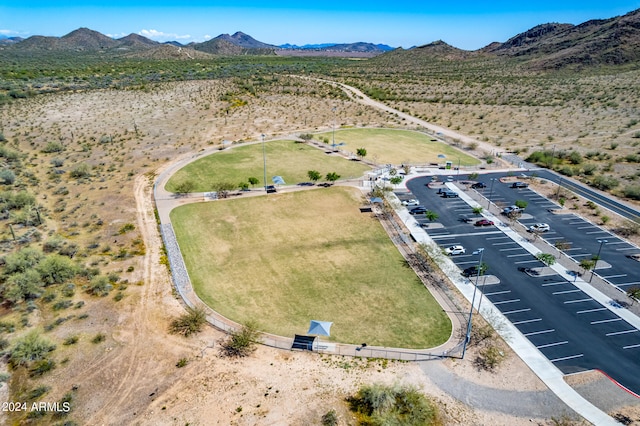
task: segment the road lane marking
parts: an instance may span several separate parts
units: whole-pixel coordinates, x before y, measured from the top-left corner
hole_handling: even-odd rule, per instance
[[[640,344],[634,344],[636,345],[632,345],[624,346],[623,349],[629,349],[633,348],[640,347]]]

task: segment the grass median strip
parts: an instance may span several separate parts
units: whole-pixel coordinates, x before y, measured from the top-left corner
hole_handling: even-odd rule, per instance
[[[375,217],[360,212],[358,208],[362,201],[361,193],[354,188],[335,187],[313,190],[182,206],[171,212],[171,218],[195,291],[213,309],[238,322],[257,320],[262,330],[287,336],[306,332],[310,319],[333,321],[331,341],[396,347],[425,348],[436,346],[447,340],[451,332],[451,323],[441,308],[407,265]]]

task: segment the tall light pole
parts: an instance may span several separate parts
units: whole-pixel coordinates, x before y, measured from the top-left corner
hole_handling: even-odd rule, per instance
[[[595,258],[595,263],[593,267],[591,277],[590,275],[589,283],[591,283],[593,277],[597,266],[598,261],[600,258],[600,256],[603,244],[609,242],[606,240],[597,240],[598,243],[600,243],[598,252]]]
[[[462,358],[464,358],[466,351],[466,349],[471,337],[472,325],[472,319],[477,289],[477,284],[479,279],[480,273],[482,266],[482,260],[484,248],[481,248],[474,252],[474,254],[479,253],[480,257],[477,269],[476,285],[475,283],[474,288],[471,304],[471,306],[468,319],[467,330],[464,343],[463,345]]]
[[[480,254],[480,262],[478,268],[476,280],[476,287],[478,286],[480,275],[482,268],[482,257],[484,250],[484,248],[480,248],[471,253],[474,255]],[[484,276],[483,279],[483,284],[482,288],[480,292],[480,297],[478,306],[477,311],[479,315],[480,312],[480,308],[484,291],[484,285],[486,282],[486,276]]]
[[[490,212],[490,210],[491,199],[493,186],[495,180],[496,180],[495,178],[491,178],[490,191],[488,199],[488,207],[487,207]]]
[[[265,139],[265,135],[261,133],[263,152],[263,160],[264,180],[264,186],[265,192],[267,189],[267,175],[266,170],[267,172],[266,165],[266,156]]]
[[[333,113],[333,117],[332,134],[332,147],[335,148],[335,136],[336,118],[336,109],[335,105],[332,109]]]

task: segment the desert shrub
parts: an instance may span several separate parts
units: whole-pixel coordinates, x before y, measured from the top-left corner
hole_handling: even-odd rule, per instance
[[[259,334],[256,322],[251,321],[243,325],[240,330],[231,332],[226,340],[221,345],[221,352],[223,356],[232,357],[245,357],[251,354],[256,348],[256,344],[259,338]]]
[[[63,345],[69,346],[77,343],[79,339],[78,336],[75,335],[67,337],[63,342]]]
[[[56,302],[52,307],[52,308],[54,311],[66,309],[72,306],[73,302],[70,300],[64,300],[62,301]]]
[[[488,345],[480,350],[478,355],[475,360],[474,363],[477,367],[489,371],[493,371],[504,360],[505,356],[503,350],[499,346],[495,345]]]
[[[332,409],[326,413],[322,416],[321,421],[322,426],[337,426],[338,424],[338,417],[336,411]]]
[[[59,142],[52,141],[52,142],[47,143],[47,144],[42,150],[43,153],[52,153],[61,152],[64,150],[64,146]]]
[[[187,337],[193,334],[200,332],[203,326],[206,322],[206,311],[201,307],[192,308],[188,307],[185,313],[171,322],[169,330],[171,334],[178,334]]]
[[[62,167],[64,164],[64,159],[58,158],[57,157],[50,160],[50,164],[54,167],[59,168],[57,167]]]
[[[81,163],[77,165],[73,167],[73,168],[70,172],[70,176],[77,179],[89,177],[90,175],[90,167],[85,163]]]
[[[120,234],[124,234],[135,229],[135,225],[132,223],[125,223],[127,224],[123,224],[119,229],[118,233]]]
[[[42,360],[46,358],[47,354],[55,350],[56,346],[41,336],[35,329],[17,340],[9,355],[9,362],[10,366],[15,367],[28,364],[32,362]]]
[[[355,413],[359,425],[381,426],[386,425],[438,425],[442,424],[437,406],[429,400],[415,388],[407,386],[374,384],[362,386],[356,395],[347,399],[351,410]]]
[[[609,190],[614,188],[620,184],[618,180],[610,176],[600,175],[596,175],[589,184],[594,187],[601,190]]]
[[[40,386],[33,389],[27,393],[27,399],[29,400],[33,400],[38,399],[45,394],[50,391],[51,387],[45,385],[41,386]]]
[[[622,191],[625,197],[628,198],[636,200],[640,200],[640,186],[636,185],[629,185],[631,186],[626,186]]]
[[[41,251],[31,247],[26,247],[16,252],[8,255],[4,258],[4,272],[6,276],[17,272],[24,272],[33,268],[45,257]]]
[[[97,344],[103,342],[106,338],[106,337],[103,333],[99,333],[95,335],[91,340],[92,343]]]
[[[182,358],[176,363],[176,367],[178,368],[182,368],[189,364],[187,363],[189,362],[187,358]]]
[[[11,185],[15,182],[16,178],[15,174],[12,170],[8,169],[4,169],[0,170],[0,184],[9,185]]]
[[[19,272],[12,275],[1,285],[2,295],[5,299],[13,303],[17,303],[25,300],[37,298],[41,296],[43,292],[43,283],[38,272],[32,269],[23,272]]]
[[[81,268],[72,260],[68,257],[56,254],[49,255],[37,265],[37,269],[40,274],[42,280],[46,285],[55,284],[59,284],[69,280],[79,273]]]
[[[96,276],[91,279],[87,289],[87,292],[95,296],[101,296],[99,297],[107,296],[113,288],[113,287],[109,280],[106,276]]]
[[[41,376],[50,371],[54,369],[56,365],[55,361],[46,358],[35,362],[30,366],[29,371],[29,376],[33,378],[33,377],[37,377]]]

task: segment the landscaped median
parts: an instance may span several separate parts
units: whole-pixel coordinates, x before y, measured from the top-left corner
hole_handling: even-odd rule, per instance
[[[202,300],[219,313],[237,322],[257,320],[261,330],[285,336],[305,333],[310,319],[333,321],[331,341],[392,347],[419,348],[435,347],[447,341],[451,333],[451,321],[404,260],[376,218],[360,212],[362,193],[355,188],[335,187],[329,188],[183,206],[172,210],[171,218],[195,291]]]

